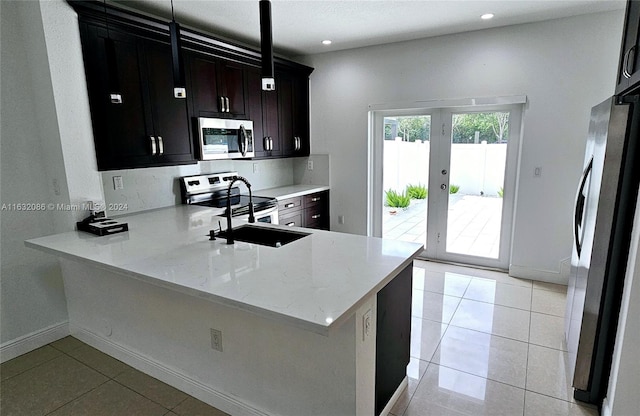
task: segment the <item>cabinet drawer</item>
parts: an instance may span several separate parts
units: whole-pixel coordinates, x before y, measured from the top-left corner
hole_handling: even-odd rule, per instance
[[[319,192],[314,194],[306,195],[304,196],[304,200],[305,208],[310,208],[321,204],[325,204],[327,202],[328,192]]]
[[[298,211],[293,213],[284,215],[280,214],[279,217],[279,225],[289,226],[302,227],[303,225],[303,211]]]
[[[278,209],[280,213],[290,211],[294,211],[302,209],[303,199],[302,197],[294,197],[296,198],[291,198],[280,201],[278,201]]]
[[[312,209],[306,209],[305,212],[305,224],[321,223],[325,221],[325,217],[326,213],[324,210],[310,208]]]

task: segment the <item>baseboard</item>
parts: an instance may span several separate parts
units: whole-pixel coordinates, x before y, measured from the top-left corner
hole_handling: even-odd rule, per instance
[[[0,362],[5,362],[65,337],[69,335],[69,325],[67,320],[63,322],[58,323],[7,342],[0,345]]]
[[[394,393],[385,407],[380,414],[385,416],[389,414],[404,390],[404,389],[408,388],[408,378],[406,375],[405,377]]]
[[[220,410],[233,415],[237,414],[259,416],[267,416],[268,414],[249,405],[225,393],[220,392],[186,375],[178,370],[165,365],[139,353],[85,329],[71,325],[70,330],[72,335],[87,344],[141,371]]]
[[[528,267],[510,264],[508,273],[510,276],[532,280],[564,285],[568,285],[568,274],[566,275],[559,271],[555,271],[536,269]]]

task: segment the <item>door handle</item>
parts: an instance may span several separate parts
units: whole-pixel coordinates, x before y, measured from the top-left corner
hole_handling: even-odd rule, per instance
[[[581,253],[582,241],[580,241],[580,230],[584,213],[586,199],[583,193],[588,178],[593,166],[593,156],[588,165],[583,172],[576,200],[574,215],[574,239],[576,246],[576,250],[579,257]]]
[[[155,137],[154,136],[150,136],[151,148],[151,155],[156,155],[157,150]]]
[[[445,190],[447,189],[447,185],[445,184],[441,184],[440,188],[441,190]]]
[[[220,110],[221,112],[225,112],[225,103],[224,98],[223,96],[219,96],[219,100]]]
[[[228,97],[224,97],[226,105],[226,112],[229,113],[230,111],[230,102]]]
[[[273,149],[273,141],[272,137],[269,137],[269,150],[272,151]]]
[[[248,142],[247,133],[245,128],[244,125],[240,125],[239,140],[239,142],[240,152],[243,157],[247,155]]]
[[[164,153],[164,151],[163,140],[161,136],[157,136],[158,146],[158,155],[163,155]]]

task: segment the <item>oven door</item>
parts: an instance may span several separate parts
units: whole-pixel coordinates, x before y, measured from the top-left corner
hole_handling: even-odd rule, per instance
[[[199,139],[201,160],[248,158],[255,156],[253,136],[253,125],[252,121],[246,120],[235,120],[204,118],[198,118]]]
[[[278,224],[278,209],[277,207],[278,206],[255,212],[254,216],[256,223],[263,223]],[[248,221],[248,214],[244,215],[232,217],[235,219],[238,219]]]

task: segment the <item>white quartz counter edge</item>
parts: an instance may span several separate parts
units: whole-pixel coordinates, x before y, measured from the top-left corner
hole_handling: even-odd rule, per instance
[[[407,259],[364,295],[349,308],[329,324],[325,326],[259,307],[249,304],[195,289],[144,274],[138,273],[115,266],[109,265],[79,256],[70,254],[25,241],[25,246],[60,257],[136,279],[154,285],[218,303],[227,306],[254,313],[260,316],[285,323],[291,324],[299,328],[325,336],[329,335],[332,330],[339,327],[350,318],[369,297],[374,295],[383,288],[411,263],[422,249],[417,250],[413,257]]]
[[[280,200],[302,196],[322,191],[329,190],[330,186],[320,185],[292,185],[288,186],[258,190],[254,191],[254,194],[260,196],[274,198]]]
[[[413,261],[422,248],[419,244],[387,242],[383,240],[317,230],[303,230],[314,234],[302,240],[301,244],[286,245],[278,249],[243,243],[228,247],[224,241],[209,242],[205,234],[221,218],[206,214],[210,210],[200,207],[182,206],[177,208],[129,216],[130,231],[119,236],[97,237],[76,231],[25,241],[26,246],[95,267],[138,279],[159,286],[247,311],[320,334],[326,335],[349,319],[360,305],[382,288]],[[258,261],[248,265],[249,272],[228,283],[229,273],[241,273],[247,259]],[[240,282],[245,291],[236,291],[235,282]],[[290,264],[284,258],[299,257]],[[178,231],[188,223],[190,228]],[[266,227],[285,228],[271,225],[260,225]],[[354,282],[349,280],[362,275]],[[158,222],[166,227],[157,227]],[[233,265],[229,261],[242,263]]]

